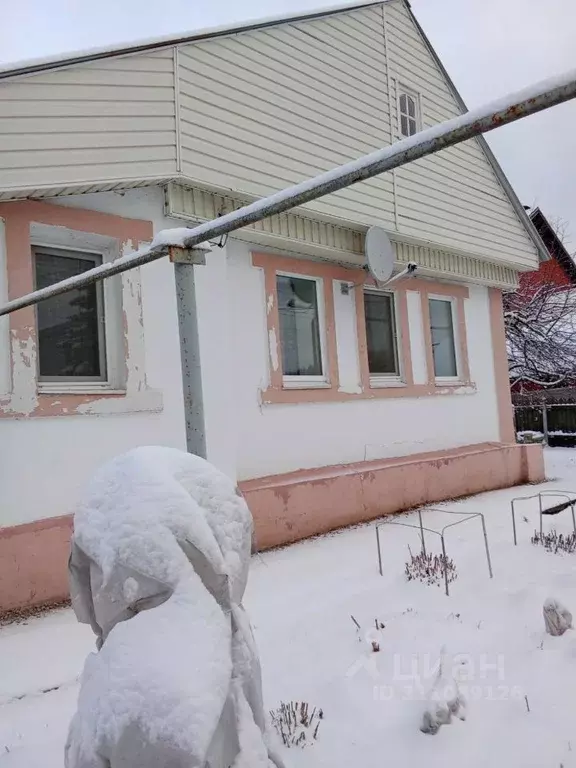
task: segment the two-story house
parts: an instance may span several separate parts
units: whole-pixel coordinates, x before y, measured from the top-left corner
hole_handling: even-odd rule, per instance
[[[542,243],[485,142],[478,138],[234,233],[196,271],[208,459],[237,480],[253,510],[260,547],[269,547],[423,503],[543,477],[541,447],[515,445],[501,304],[501,291],[516,286],[520,273],[537,268]],[[132,251],[160,230],[206,220],[464,112],[465,107],[405,0],[379,0],[302,16],[272,20],[22,65],[0,72],[0,299],[13,298]],[[66,563],[72,513],[82,487],[101,462],[138,444],[186,445],[173,266],[164,260],[17,312],[0,324],[0,609],[59,599],[66,594]],[[375,223],[386,229],[394,244],[397,270],[412,260],[420,266],[416,277],[383,290],[365,278],[363,247],[366,230]]]

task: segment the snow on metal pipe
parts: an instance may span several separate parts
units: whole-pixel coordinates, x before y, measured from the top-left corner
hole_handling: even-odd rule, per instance
[[[175,238],[173,229],[160,232],[149,246],[83,273],[9,302],[0,308],[0,316],[37,303],[42,300],[81,287],[153,261],[165,256],[170,245],[188,248],[293,208],[441,150],[576,97],[576,69],[541,82],[420,132],[410,137],[250,204],[216,219],[187,230],[180,230],[181,238]]]

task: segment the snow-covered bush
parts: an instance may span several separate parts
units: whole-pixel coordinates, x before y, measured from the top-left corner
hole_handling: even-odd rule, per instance
[[[553,636],[562,636],[566,630],[572,628],[572,615],[570,611],[557,600],[553,598],[548,598],[545,602],[543,608],[543,613],[545,625],[547,633]]]
[[[419,730],[426,734],[435,735],[442,725],[450,724],[454,715],[461,720],[466,720],[466,701],[459,687],[455,676],[450,673],[446,667],[444,653],[442,653],[438,673],[428,695]]]
[[[431,553],[426,554],[421,552],[417,555],[413,555],[410,551],[410,559],[405,565],[405,574],[408,581],[417,580],[429,585],[439,585],[444,583],[444,575],[446,571],[449,584],[457,578],[457,572],[456,567],[452,559],[443,555],[434,555]]]
[[[295,702],[291,701],[287,703],[281,702],[278,708],[270,712],[271,721],[286,747],[297,746],[304,747],[314,742],[318,737],[320,722],[324,717],[323,710],[314,708],[311,713],[308,702]]]
[[[535,531],[531,539],[532,544],[543,546],[547,551],[555,554],[559,553],[566,553],[570,554],[576,551],[576,533],[571,533],[566,535],[562,534],[558,534],[554,529],[547,533],[541,533]]]
[[[544,438],[543,433],[531,430],[525,430],[517,432],[517,441],[520,443],[542,443]]]

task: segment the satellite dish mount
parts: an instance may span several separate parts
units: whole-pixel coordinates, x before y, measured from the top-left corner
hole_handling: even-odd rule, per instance
[[[409,262],[406,268],[393,277],[395,255],[393,246],[387,233],[382,227],[373,226],[366,232],[364,249],[366,264],[363,268],[373,277],[380,288],[414,273],[419,266],[413,262]],[[346,296],[351,288],[357,287],[363,283],[355,284],[341,283],[341,292]]]

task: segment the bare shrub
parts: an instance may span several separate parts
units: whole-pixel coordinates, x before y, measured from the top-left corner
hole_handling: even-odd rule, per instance
[[[540,533],[535,530],[531,539],[532,545],[539,545],[544,547],[546,551],[556,554],[559,553],[565,553],[570,554],[576,552],[576,533],[565,534],[558,534],[554,529],[547,533]]]
[[[298,746],[302,748],[312,743],[317,739],[320,722],[324,718],[323,710],[314,708],[310,714],[308,702],[296,702],[290,701],[289,703],[281,702],[279,708],[270,711],[271,721],[286,747]]]
[[[452,559],[443,555],[435,555],[431,553],[426,554],[422,552],[414,556],[410,551],[410,559],[405,565],[405,574],[408,581],[417,580],[429,585],[440,585],[444,580],[445,570],[447,575],[448,583],[453,582],[457,577],[457,572],[456,567]]]

